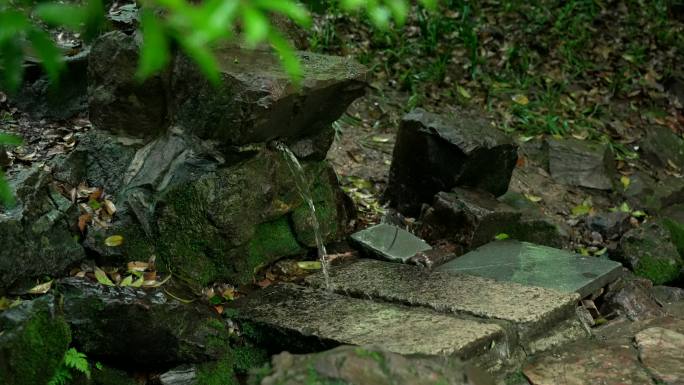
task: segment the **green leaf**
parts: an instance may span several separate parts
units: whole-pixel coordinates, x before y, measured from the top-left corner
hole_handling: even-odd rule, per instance
[[[28,37],[33,47],[41,60],[41,65],[42,65],[53,84],[57,83],[60,73],[65,66],[61,52],[55,45],[49,35],[45,32],[36,28],[29,30]]]
[[[141,16],[141,24],[143,35],[143,42],[140,59],[136,76],[140,79],[144,79],[161,70],[167,65],[170,57],[168,43],[164,33],[164,27],[151,10],[143,9]]]
[[[37,5],[34,10],[34,14],[48,24],[54,26],[59,26],[78,31],[83,27],[88,20],[88,10],[86,7],[56,2],[50,2]]]
[[[497,240],[502,240],[509,239],[510,237],[508,234],[504,233],[500,233],[494,236],[496,237],[493,237]]]
[[[11,92],[13,92],[17,90],[21,84],[24,72],[23,61],[23,51],[19,39],[7,39],[9,40],[0,41],[0,66],[2,70],[0,73],[0,88],[4,88]]]
[[[0,169],[0,203],[7,208],[12,208],[16,203],[11,188],[7,182],[4,174]]]
[[[259,43],[263,41],[268,37],[270,28],[270,23],[266,16],[257,9],[249,5],[243,4],[242,9],[242,16],[245,33],[245,42],[250,46],[254,47]]]
[[[288,41],[277,32],[272,30],[269,36],[269,41],[278,54],[283,65],[286,71],[293,80],[294,83],[297,87],[303,76],[303,69],[296,54],[294,49]]]
[[[131,286],[133,282],[133,277],[134,276],[131,275],[127,276],[121,281],[119,285],[120,287],[124,287]]]
[[[16,39],[19,35],[31,27],[31,25],[24,14],[21,12],[8,9],[0,11],[0,27],[0,42],[12,39]]]
[[[404,0],[387,0],[387,5],[391,12],[396,23],[401,26],[405,23],[406,17],[408,13],[408,3]]]
[[[91,375],[90,367],[85,354],[77,351],[75,348],[69,348],[65,354],[64,359],[64,363],[67,367],[75,370],[85,375],[89,380]]]
[[[219,71],[217,62],[211,50],[201,43],[192,39],[184,38],[180,38],[179,42],[183,50],[193,59],[207,79],[214,84],[218,84],[219,80]]]
[[[0,134],[0,145],[10,145],[17,146],[22,144],[23,142],[22,138],[18,136],[9,134],[1,133]]]
[[[97,280],[100,284],[108,286],[115,286],[114,284],[109,278],[104,271],[97,267],[95,267],[95,269],[94,273]]]
[[[257,0],[252,3],[258,7],[266,10],[282,14],[286,16],[302,27],[310,27],[312,23],[309,11],[299,3],[289,0]],[[398,2],[402,0],[394,0]]]

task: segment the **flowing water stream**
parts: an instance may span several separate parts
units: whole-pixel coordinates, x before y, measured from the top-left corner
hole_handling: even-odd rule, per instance
[[[296,187],[299,193],[308,206],[317,246],[318,254],[324,276],[326,289],[330,290],[329,277],[329,263],[327,253],[321,232],[320,225],[316,215],[316,209],[313,201],[312,196],[303,168],[294,154],[283,142],[276,142],[275,146],[283,155],[294,178]]]

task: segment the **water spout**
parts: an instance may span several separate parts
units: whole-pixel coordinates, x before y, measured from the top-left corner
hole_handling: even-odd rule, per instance
[[[283,142],[274,142],[275,148],[279,150],[283,155],[294,179],[297,190],[302,198],[308,206],[317,246],[318,256],[321,263],[322,270],[324,277],[326,290],[330,290],[329,273],[329,262],[327,253],[321,231],[319,222],[316,214],[316,210],[310,189],[305,176],[304,170],[293,152]]]

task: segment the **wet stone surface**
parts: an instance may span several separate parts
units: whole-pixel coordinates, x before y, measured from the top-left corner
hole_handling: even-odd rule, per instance
[[[635,335],[635,341],[639,350],[639,358],[643,364],[661,384],[684,384],[684,335],[672,330],[659,327],[652,327],[644,330]]]
[[[391,352],[402,354],[416,354],[432,356],[456,356],[465,358],[482,353],[494,343],[501,341],[505,333],[499,325],[458,318],[423,308],[414,308],[354,298],[292,285],[281,284],[271,286],[248,297],[243,297],[236,302],[239,318],[261,331],[260,335],[270,335],[267,339],[272,344],[285,343],[292,338],[299,340],[300,348],[291,343],[285,347],[287,351],[312,352],[343,344],[379,346]],[[311,342],[305,346],[300,344],[308,337]]]
[[[536,286],[556,290],[567,293],[576,292],[583,297],[602,287],[617,278],[622,266],[618,262],[594,257],[583,257],[566,251],[524,242],[507,240],[493,242],[483,246],[459,258],[439,267],[437,271],[464,273],[486,277],[506,282],[513,282],[525,285]]]
[[[351,235],[351,239],[364,249],[370,256],[397,262],[406,262],[420,252],[431,250],[431,247],[426,242],[407,231],[398,227],[386,224],[379,224],[358,232]]]
[[[574,316],[574,307],[578,297],[574,294],[565,294],[541,288],[524,286],[514,283],[501,283],[490,279],[469,275],[430,271],[420,267],[369,260],[362,260],[358,262],[330,269],[330,283],[332,290],[361,298],[373,298],[418,306],[424,306],[443,312],[511,322],[527,333],[540,332],[546,327]],[[314,286],[324,286],[323,275],[317,274],[308,278],[307,282]]]

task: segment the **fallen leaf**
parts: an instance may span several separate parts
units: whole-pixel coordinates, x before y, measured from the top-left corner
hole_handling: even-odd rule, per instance
[[[103,270],[98,267],[95,267],[94,272],[96,278],[99,283],[103,285],[110,286],[115,286],[114,284]]]
[[[470,93],[469,93],[467,89],[459,85],[456,86],[458,87],[456,87],[459,94],[466,99],[470,99],[472,97]]]
[[[631,179],[627,176],[622,176],[620,179],[621,182],[623,186],[624,187],[622,188],[626,190],[629,186],[631,182]]]
[[[527,97],[527,96],[521,94],[517,94],[513,96],[512,99],[516,104],[522,105],[524,106],[529,104],[529,100]]]
[[[529,201],[534,202],[539,202],[544,198],[530,194],[524,194],[524,195]]]
[[[30,294],[44,294],[48,292],[52,286],[53,280],[38,285],[28,290],[29,295]]]
[[[319,261],[300,261],[296,263],[298,267],[305,270],[318,270],[322,268],[321,262]]]
[[[124,239],[123,236],[119,235],[113,235],[111,236],[106,238],[104,242],[106,246],[111,247],[115,247],[119,246],[123,243]]]
[[[142,272],[148,269],[149,265],[147,262],[133,261],[127,263],[127,271],[135,271]]]
[[[510,236],[508,234],[504,233],[500,233],[494,236],[495,240],[505,240],[510,238]]]
[[[107,213],[111,216],[113,216],[116,212],[117,210],[115,205],[114,204],[114,203],[109,200],[105,199],[102,205]]]
[[[134,281],[130,284],[131,287],[138,288],[142,287],[142,286],[144,282],[144,278],[142,277],[140,277],[140,278]]]
[[[78,223],[78,227],[82,234],[83,233],[84,233],[88,223],[92,220],[92,215],[88,213],[79,216]]]
[[[126,276],[120,283],[119,286],[124,287],[126,287],[132,285],[133,281],[133,277],[132,275],[128,275],[130,276]]]
[[[265,288],[271,285],[272,283],[272,281],[266,278],[257,282],[257,285],[262,288]]]

